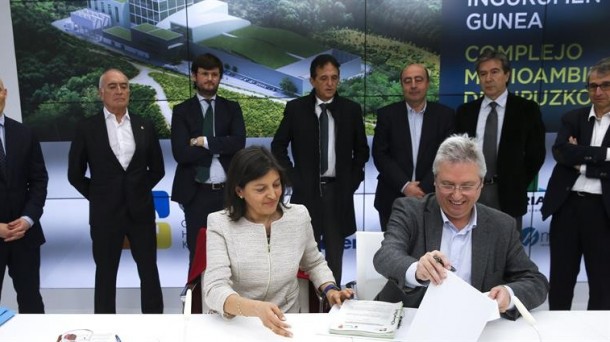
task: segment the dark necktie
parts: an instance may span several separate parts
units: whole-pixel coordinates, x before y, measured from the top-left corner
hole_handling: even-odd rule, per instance
[[[209,99],[205,99],[208,105],[204,116],[203,125],[203,136],[209,137],[213,136],[214,114],[212,104],[213,100]],[[197,166],[197,172],[195,180],[200,183],[205,183],[210,177],[210,167],[206,166]]]
[[[498,117],[496,109],[497,103],[492,101],[489,105],[491,108],[487,118],[485,127],[483,145],[483,152],[487,169],[486,179],[492,179],[496,174],[497,149],[498,121]]]
[[[319,119],[320,141],[320,174],[323,175],[327,171],[328,167],[328,123],[327,104],[324,103],[320,104],[321,111]]]
[[[0,176],[5,176],[6,174],[6,155],[2,138],[0,138]]]

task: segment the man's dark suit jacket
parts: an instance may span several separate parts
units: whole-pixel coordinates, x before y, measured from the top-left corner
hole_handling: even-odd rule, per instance
[[[372,156],[379,173],[374,205],[380,213],[387,213],[388,218],[391,211],[393,201],[397,198],[403,196],[401,189],[412,178],[414,166],[412,151],[412,141],[407,113],[407,107],[405,101],[400,101],[381,108],[377,113],[377,122],[372,147]],[[434,191],[434,177],[432,171],[432,165],[439,146],[454,130],[455,113],[451,108],[435,102],[428,102],[424,114],[415,173],[416,180],[420,182],[420,186],[426,194]]]
[[[322,234],[318,225],[321,213],[320,200],[320,159],[318,118],[315,112],[316,97],[313,91],[311,94],[288,102],[284,111],[284,116],[276,132],[271,144],[272,152],[284,168],[288,171],[293,189],[291,202],[305,205],[310,212],[314,229],[318,237]],[[354,233],[356,229],[353,195],[364,178],[364,166],[369,157],[369,152],[360,105],[336,94],[333,101],[328,107],[334,119],[335,129],[336,178],[337,200],[336,207],[340,214],[342,232],[345,237]],[[293,161],[290,160],[288,149],[290,143]]]
[[[527,194],[527,188],[537,174],[544,161],[546,153],[545,144],[545,129],[538,104],[533,101],[509,93],[506,104],[506,108],[497,156],[497,167],[498,189],[500,208],[503,212],[515,217],[524,215],[527,210],[528,199]],[[476,100],[466,103],[458,107],[456,114],[456,133],[466,133],[472,137],[476,137],[476,130],[479,113],[483,97]]]
[[[0,222],[7,223],[26,215],[33,220],[34,224],[25,234],[22,240],[32,247],[38,247],[46,241],[39,221],[42,215],[47,193],[48,176],[41,149],[40,144],[29,128],[16,121],[5,116],[5,141],[7,172],[6,177],[0,176]],[[4,245],[4,241],[0,238],[0,249]]]
[[[242,111],[238,103],[217,96],[214,104],[215,118],[215,137],[207,136],[209,149],[190,146],[190,139],[203,136],[203,113],[199,99],[195,96],[190,99],[175,106],[173,111],[172,120],[171,140],[173,156],[178,164],[176,170],[172,190],[172,200],[181,203],[189,203],[194,196],[198,188],[195,178],[197,166],[210,166],[214,155],[220,155],[219,160],[226,173],[233,156],[236,152],[245,147],[246,131]]]
[[[471,285],[483,293],[498,285],[508,285],[529,310],[545,302],[548,290],[548,282],[525,253],[513,218],[504,213],[477,203],[477,225],[472,231],[472,256]],[[409,266],[429,251],[440,250],[443,226],[443,221],[440,207],[434,194],[428,194],[422,199],[410,197],[400,198],[395,201],[389,224],[380,248],[374,257],[374,267],[380,273],[389,280],[378,296],[379,300],[392,302],[401,301],[408,307],[418,307],[427,287],[406,288],[405,274]],[[519,316],[517,310],[510,310],[503,316],[513,319]]]
[[[108,225],[113,226],[118,219],[124,216],[117,213],[126,213],[134,222],[155,224],[155,216],[153,198],[151,190],[164,177],[164,163],[159,141],[152,122],[130,112],[131,124],[136,147],[135,152],[127,169],[125,171],[110,147],[104,114],[101,112],[78,123],[69,153],[68,178],[70,183],[89,201],[90,213],[89,223],[93,226]],[[90,176],[85,175],[88,168]]]
[[[606,213],[610,216],[610,162],[605,161],[607,150],[610,146],[610,134],[606,133],[600,147],[590,146],[595,119],[588,119],[591,107],[586,107],[571,111],[563,115],[561,122],[561,126],[552,149],[556,163],[548,184],[543,205],[541,209],[543,220],[557,212],[567,198],[580,173],[574,166],[579,165],[586,165],[586,177],[600,179],[602,187],[602,196]],[[568,142],[570,137],[575,137],[579,144],[575,145]]]

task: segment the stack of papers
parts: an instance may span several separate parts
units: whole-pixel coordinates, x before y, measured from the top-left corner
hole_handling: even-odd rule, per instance
[[[360,336],[383,338],[393,338],[399,326],[402,316],[402,310],[403,306],[402,302],[394,303],[364,300],[347,300],[341,306],[338,313],[333,316],[329,332],[333,334]]]
[[[430,285],[427,290],[406,335],[408,341],[477,341],[488,321],[500,318],[497,302],[473,287],[451,272],[447,272],[447,277],[441,285]]]

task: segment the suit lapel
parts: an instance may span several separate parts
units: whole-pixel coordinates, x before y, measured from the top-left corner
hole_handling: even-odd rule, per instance
[[[15,165],[15,159],[16,153],[19,153],[17,147],[19,144],[18,140],[20,135],[14,134],[13,123],[9,118],[5,116],[4,131],[5,134],[4,139],[4,146],[6,157],[6,175],[5,173],[7,183],[11,183],[8,181],[11,179],[12,173],[13,165]],[[0,176],[1,179],[5,177]]]
[[[481,206],[477,205],[477,226],[472,231],[472,240],[471,285],[478,289],[482,288],[484,275],[487,264],[489,250],[491,239],[490,239],[488,230],[483,228],[493,223],[489,221],[486,211],[481,210]]]
[[[203,110],[198,98],[196,94],[190,103],[190,109],[188,114],[193,122],[193,127],[197,127],[198,136],[203,135]],[[216,104],[217,106],[219,101],[218,100]]]
[[[437,139],[437,135],[434,131],[437,126],[439,125],[437,116],[435,116],[433,111],[430,110],[430,102],[427,102],[426,110],[423,115],[422,128],[420,136],[420,141],[418,151],[417,165],[422,165],[423,163],[422,159],[430,157],[425,155],[425,149],[430,146],[434,144],[434,140]]]
[[[135,148],[134,153],[130,162],[128,169],[134,164],[133,162],[138,156],[144,145],[145,141],[145,128],[143,124],[141,119],[136,115],[130,114],[131,126],[132,131],[134,138]]]
[[[108,154],[111,158],[115,167],[123,168],[113,151],[110,145],[108,134],[108,129],[106,125],[105,116],[103,110],[95,119],[96,123],[92,126],[93,130],[92,135],[97,137],[92,141],[99,142],[99,146],[104,154]]]
[[[483,100],[484,97],[479,97],[473,105],[473,112],[471,116],[470,117],[470,121],[467,126],[468,132],[467,132],[470,137],[477,137],[477,129],[478,119],[480,112]]]
[[[217,95],[214,113],[214,132],[215,136],[220,136],[224,133],[219,130],[230,125],[226,122],[229,118],[228,112],[227,105],[226,101]]]
[[[443,224],[442,217],[440,213],[440,208],[436,199],[435,195],[431,195],[427,197],[426,208],[424,212],[424,229],[426,249],[424,250],[427,251],[440,250],[440,246],[442,238],[442,234]]]
[[[404,127],[406,128],[402,135],[404,138],[403,142],[405,147],[409,163],[411,168],[415,165],[416,161],[413,158],[413,147],[412,138],[410,132],[410,125],[408,117],[408,108],[404,102],[400,102],[395,112],[398,115],[397,120],[397,128]],[[422,136],[424,136],[423,130],[424,129],[422,124]],[[420,151],[423,145],[420,142]],[[408,176],[411,177],[411,175]]]

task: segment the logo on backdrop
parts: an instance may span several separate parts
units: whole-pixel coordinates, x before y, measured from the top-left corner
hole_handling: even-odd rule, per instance
[[[527,227],[522,229],[521,236],[521,243],[525,246],[532,246],[536,245],[539,241],[540,239],[540,235],[538,231],[533,227]]]
[[[540,230],[534,227],[526,227],[522,229],[521,237],[521,241],[524,247],[532,247],[537,245],[542,246],[548,247],[549,245],[550,236],[549,232],[544,230],[545,229]]]
[[[164,191],[152,191],[154,203],[155,211],[159,219],[168,218],[170,211],[169,195]],[[156,221],[157,233],[157,249],[167,249],[171,247],[172,241],[170,224],[167,222],[162,222]],[[123,249],[129,249],[130,245],[129,240],[125,236],[123,244]]]
[[[159,219],[163,219],[168,217],[170,213],[170,201],[168,193],[164,191],[153,191],[153,194],[155,210],[157,214]],[[157,227],[157,249],[167,249],[171,247],[172,241],[171,230],[169,222],[160,222],[158,219],[156,223]]]

